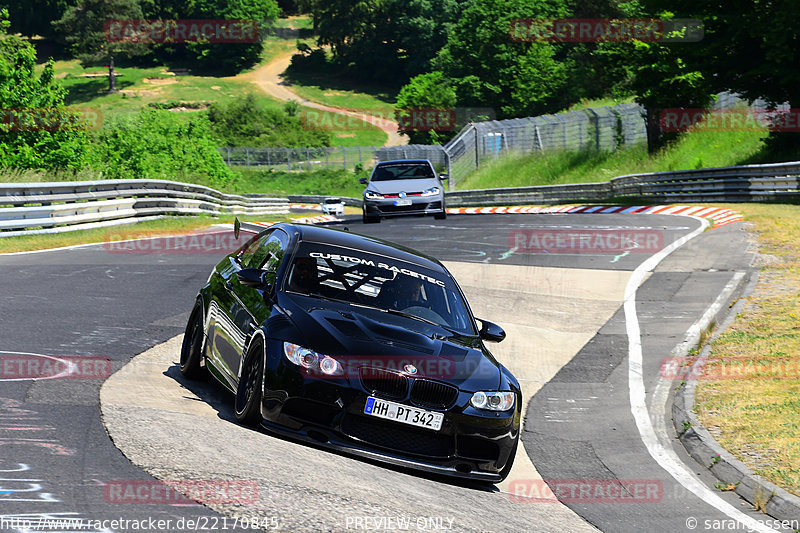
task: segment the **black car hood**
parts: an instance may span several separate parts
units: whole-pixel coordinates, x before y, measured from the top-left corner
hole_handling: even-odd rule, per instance
[[[267,327],[270,337],[293,343],[340,360],[344,364],[354,366],[365,365],[408,373],[416,376],[446,381],[466,391],[497,390],[501,384],[501,366],[485,348],[478,335],[464,335],[421,321],[391,314],[380,310],[296,295],[281,294],[278,302],[283,315],[270,318],[284,323],[283,327]]]

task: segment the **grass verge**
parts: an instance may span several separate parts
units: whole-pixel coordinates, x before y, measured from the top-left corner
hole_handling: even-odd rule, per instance
[[[318,170],[306,172],[272,171],[251,167],[234,167],[235,173],[234,179],[223,187],[216,188],[208,181],[198,180],[192,184],[207,186],[229,194],[257,193],[284,197],[288,195],[312,194],[360,197],[365,186],[359,184],[359,178],[369,176],[369,170],[356,171],[340,169]],[[86,170],[78,173],[62,172],[55,173],[31,170],[7,169],[0,169],[4,183],[31,183],[94,180],[104,179],[99,171]]]
[[[727,207],[739,210],[755,229],[764,263],[754,292],[731,326],[713,341],[710,357],[709,376],[727,379],[701,380],[697,388],[695,409],[702,423],[722,445],[759,475],[795,494],[800,495],[800,375],[800,254],[795,244],[800,231],[800,206],[772,204],[735,204]]]
[[[605,182],[614,177],[626,174],[738,165],[746,161],[763,149],[767,131],[743,132],[708,132],[698,131],[682,135],[679,140],[652,156],[647,154],[646,148],[642,145],[612,152],[583,151],[579,152],[553,152],[542,154],[513,154],[501,157],[485,165],[456,185],[458,190],[516,186],[548,185],[574,183]]]
[[[56,234],[28,235],[0,238],[0,253],[8,253],[56,248],[83,244],[100,243],[161,235],[187,234],[205,228],[215,223],[233,222],[234,217],[218,218],[206,216],[191,216],[189,217],[173,217],[131,224]],[[286,215],[264,215],[260,216],[239,216],[240,221],[286,221],[290,217]]]

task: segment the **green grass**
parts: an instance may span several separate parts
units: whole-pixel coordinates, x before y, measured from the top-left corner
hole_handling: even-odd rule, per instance
[[[281,196],[293,194],[315,194],[360,197],[365,186],[359,184],[359,178],[369,176],[369,170],[354,171],[341,169],[317,170],[310,172],[294,172],[275,170],[271,171],[254,168],[234,167],[235,178],[223,187],[215,187],[209,182],[197,181],[193,184],[216,188],[224,193],[233,194],[260,193]],[[62,172],[57,173],[27,170],[0,169],[5,183],[33,183],[90,180],[103,179],[98,171],[83,171],[78,173]]]
[[[350,76],[340,74],[337,68],[328,63],[327,68],[302,69],[290,68],[286,74],[286,78],[292,85],[291,89],[303,98],[333,107],[356,110],[384,118],[393,119],[397,92],[399,88],[378,85],[355,81]]]
[[[627,174],[737,165],[747,163],[763,149],[766,132],[707,132],[697,131],[683,135],[678,141],[652,156],[648,154],[644,145],[611,152],[552,152],[501,156],[485,165],[456,185],[459,190],[516,186],[548,185],[572,183],[604,182],[614,177]]]
[[[262,104],[270,108],[281,109],[283,104],[263,94],[248,82],[231,78],[210,77],[189,75],[174,75],[165,67],[142,68],[136,67],[122,67],[115,69],[119,75],[116,81],[118,93],[107,93],[107,76],[88,78],[81,76],[88,73],[108,74],[104,69],[95,67],[84,69],[77,60],[56,62],[56,74],[68,92],[66,99],[67,105],[97,109],[104,115],[123,113],[134,113],[145,107],[150,103],[162,103],[175,100],[187,102],[228,102],[247,92],[253,92]]]
[[[124,225],[54,234],[34,235],[28,235],[0,238],[0,253],[7,253],[55,248],[80,244],[99,243],[160,235],[169,235],[189,233],[206,228],[215,223],[233,222],[234,216],[219,218],[204,216],[187,216],[185,217],[173,217]],[[256,221],[260,222],[275,221],[287,221],[290,217],[286,215],[262,215],[260,216],[239,216],[240,221]]]
[[[309,172],[270,171],[251,169],[239,169],[237,178],[232,187],[241,192],[255,192],[285,196],[289,195],[312,194],[339,196],[360,197],[364,187],[359,182],[359,178],[369,176],[369,171],[354,172],[350,170],[320,170]]]
[[[698,382],[695,408],[703,425],[712,429],[716,439],[757,474],[800,496],[800,381],[800,270],[800,255],[797,251],[796,237],[800,229],[800,206],[782,204],[737,204],[723,206],[741,211],[747,221],[753,223],[761,251],[773,258],[761,269],[755,289],[730,327],[712,342],[708,365],[709,376],[733,377],[737,379],[703,379]]]
[[[607,107],[611,107],[622,104],[633,103],[635,97],[631,96],[622,99],[607,97],[608,98],[587,99],[583,99],[579,102],[572,105],[568,108],[568,111],[575,111],[607,106]]]

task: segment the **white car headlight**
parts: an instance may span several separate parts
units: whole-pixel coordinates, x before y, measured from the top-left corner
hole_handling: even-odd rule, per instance
[[[288,342],[284,342],[284,353],[287,359],[293,363],[304,368],[321,371],[324,374],[334,376],[342,375],[344,371],[341,364],[335,358],[318,353],[314,351]]]
[[[432,187],[423,191],[422,196],[429,196],[438,195],[440,191],[439,187]]]
[[[370,199],[382,199],[383,195],[376,193],[372,191],[366,191],[364,195],[365,195],[365,198]]]
[[[515,399],[515,394],[512,392],[486,392],[480,391],[473,394],[470,403],[475,408],[494,411],[505,411],[514,407]]]

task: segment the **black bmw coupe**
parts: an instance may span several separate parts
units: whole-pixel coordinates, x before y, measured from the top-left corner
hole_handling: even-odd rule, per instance
[[[498,325],[479,319],[480,329],[456,281],[442,264],[433,258],[394,243],[330,228],[282,223],[261,232],[218,264],[199,293],[187,326],[180,358],[181,373],[194,378],[209,374],[235,395],[235,416],[240,422],[373,459],[447,475],[496,482],[503,480],[511,469],[519,437],[522,399],[518,380],[486,350],[484,340],[500,342],[506,335]]]

